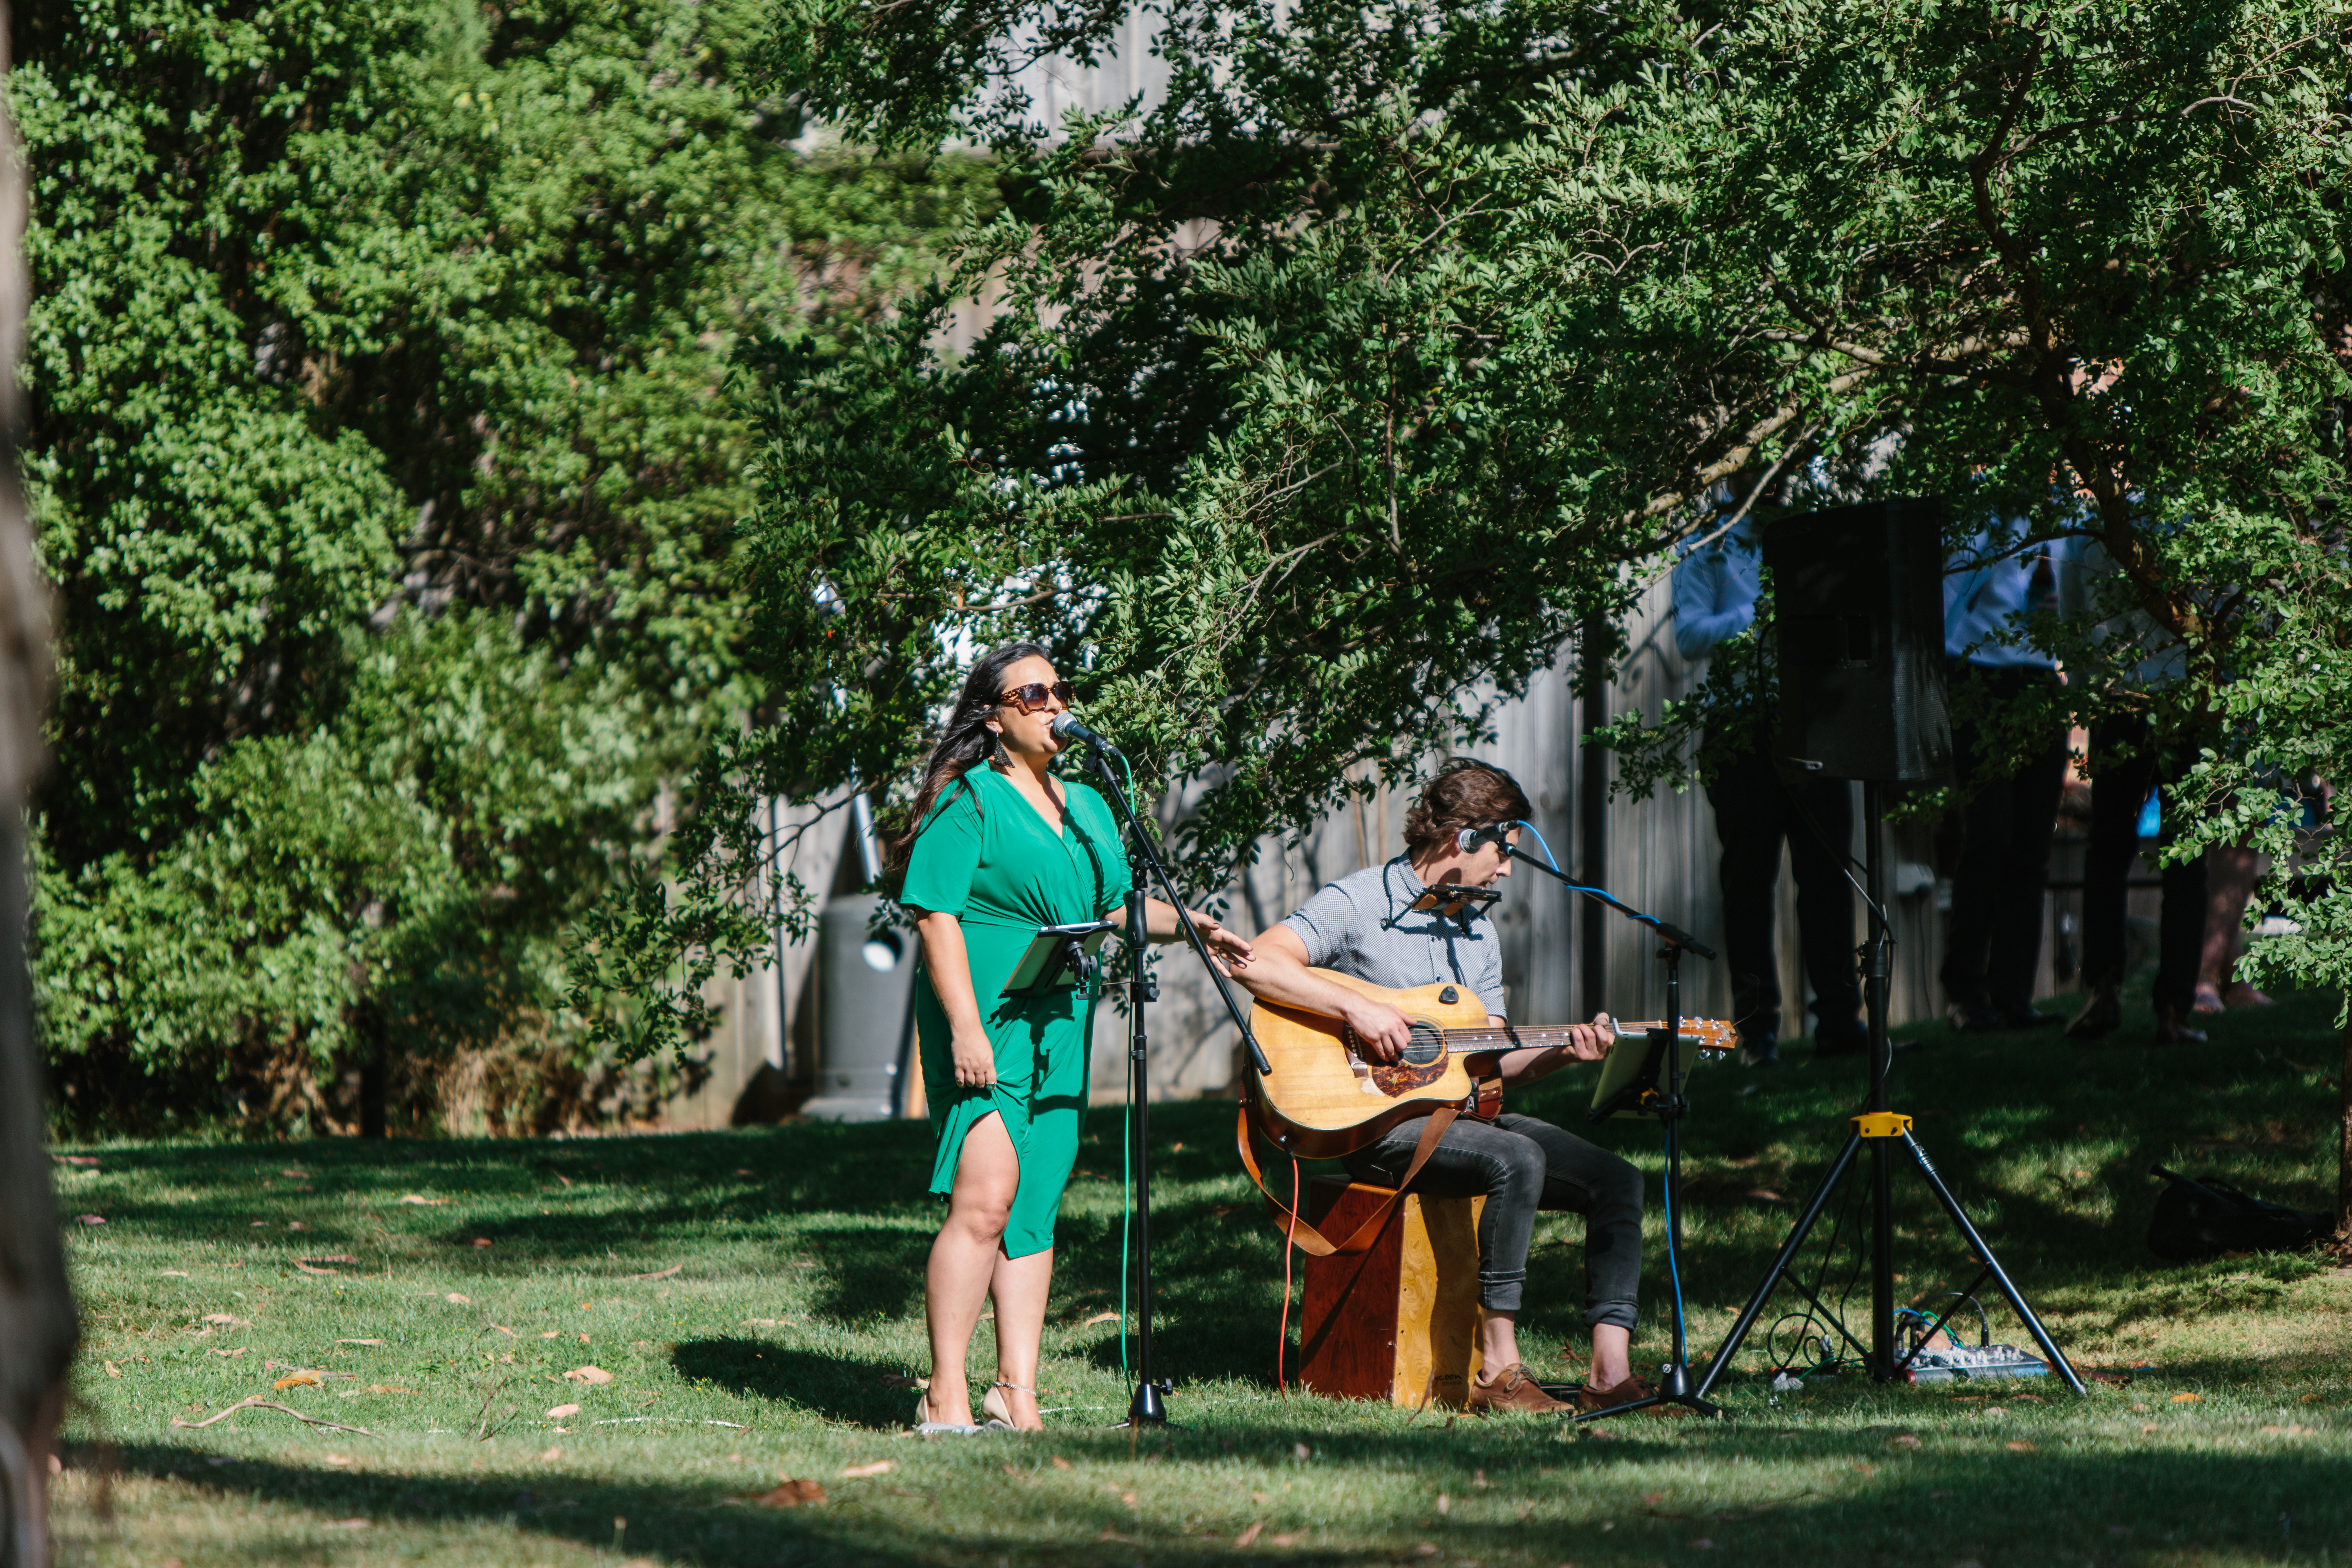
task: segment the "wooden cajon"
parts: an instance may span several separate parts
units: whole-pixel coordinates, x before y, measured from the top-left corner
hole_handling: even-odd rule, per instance
[[[1400,1406],[1462,1408],[1479,1367],[1476,1225],[1485,1199],[1437,1198],[1409,1193],[1396,1206],[1371,1247],[1360,1254],[1307,1258],[1301,1316],[1300,1384],[1325,1395],[1380,1399]],[[1310,1184],[1306,1218],[1334,1243],[1347,1239],[1391,1196],[1392,1189],[1318,1177]]]

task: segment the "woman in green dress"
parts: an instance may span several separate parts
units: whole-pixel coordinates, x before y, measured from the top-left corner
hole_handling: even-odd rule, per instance
[[[1089,785],[1055,777],[1049,766],[1065,743],[1050,728],[1073,696],[1040,647],[1015,643],[977,659],[940,741],[932,752],[912,809],[899,900],[915,917],[922,948],[914,1001],[929,1112],[938,1141],[929,1189],[948,1205],[926,1269],[927,1315],[933,1361],[929,1390],[918,1402],[918,1428],[931,1433],[975,1432],[964,1364],[983,1301],[994,1301],[998,1374],[982,1405],[992,1425],[1037,1429],[1036,1373],[1051,1274],[1054,1218],[1075,1161],[1088,1086],[1087,1059],[1093,1004],[1072,989],[1018,998],[998,994],[1039,926],[1088,921],[1123,907],[1130,876],[1113,808]],[[1245,965],[1250,944],[1203,913],[1184,911],[1225,965]],[[1155,899],[1148,903],[1148,933],[1162,942],[1179,935],[1179,910]]]

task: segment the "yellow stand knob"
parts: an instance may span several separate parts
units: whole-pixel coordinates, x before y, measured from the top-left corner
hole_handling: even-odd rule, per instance
[[[1907,1134],[1912,1125],[1912,1118],[1906,1114],[1890,1111],[1862,1113],[1853,1118],[1859,1136],[1866,1139],[1900,1137]]]

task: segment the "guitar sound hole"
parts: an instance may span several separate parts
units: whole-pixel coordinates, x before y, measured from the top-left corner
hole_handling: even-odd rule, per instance
[[[1412,1038],[1402,1053],[1402,1063],[1423,1068],[1443,1059],[1445,1050],[1442,1033],[1430,1025],[1415,1022],[1412,1026]]]

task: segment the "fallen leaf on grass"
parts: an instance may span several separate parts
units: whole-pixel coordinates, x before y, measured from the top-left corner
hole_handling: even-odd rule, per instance
[[[2170,1403],[2181,1403],[2197,1402],[2201,1399],[2201,1395],[2195,1392],[2180,1392],[2170,1396]]]
[[[553,1462],[560,1459],[562,1452],[560,1447],[551,1447],[538,1455],[538,1459],[542,1463]]]
[[[519,1337],[514,1331],[502,1325],[492,1323],[488,1327],[511,1338]]]
[[[383,1346],[387,1342],[380,1338],[372,1338],[339,1339],[335,1342],[339,1344],[346,1344],[368,1346]]]
[[[309,1228],[306,1222],[297,1221],[289,1221],[286,1227],[290,1231],[304,1231]]]
[[[232,1358],[245,1355],[250,1347],[240,1346],[235,1349],[212,1348],[209,1353],[226,1358]]]
[[[1277,1548],[1286,1548],[1296,1544],[1299,1538],[1297,1532],[1284,1532],[1266,1538],[1269,1544]]]
[[[2006,1445],[2007,1449],[2011,1452],[2034,1452],[2035,1446],[2031,1441],[2018,1440],[2011,1440]]]
[[[1886,1447],[1915,1451],[1922,1447],[1921,1440],[1911,1433],[1899,1433],[1888,1439]]]
[[[53,1154],[52,1158],[58,1163],[80,1168],[92,1169],[99,1167],[100,1162],[99,1157],[83,1155]]]
[[[404,1205],[446,1205],[452,1200],[446,1198],[430,1198],[413,1193],[402,1196],[397,1202]]]
[[[1439,1554],[1439,1549],[1433,1542],[1423,1542],[1416,1544],[1413,1550],[1415,1554],[1423,1557],[1433,1557]]]
[[[371,1521],[362,1518],[352,1518],[325,1523],[321,1528],[332,1530],[363,1530],[372,1528]]]
[[[583,1407],[577,1404],[563,1404],[548,1409],[545,1414],[549,1419],[562,1419],[579,1414]]]
[[[190,1277],[186,1271],[175,1270],[163,1270],[159,1272],[158,1278],[172,1278],[185,1279]]]
[[[478,1237],[471,1239],[470,1245],[475,1247],[488,1247],[494,1244],[490,1238]]]
[[[783,1478],[780,1484],[768,1491],[752,1497],[750,1500],[760,1505],[781,1508],[822,1504],[826,1501],[826,1494],[821,1484],[813,1479]]]
[[[398,1385],[371,1384],[366,1391],[371,1394],[412,1394],[417,1392],[413,1389]]]
[[[1233,1544],[1237,1548],[1245,1548],[1254,1544],[1263,1531],[1265,1521],[1257,1521],[1248,1525],[1235,1537]]]
[[[75,1216],[75,1223],[87,1226],[103,1225],[107,1223],[104,1216],[95,1214],[83,1214]]]
[[[862,1479],[887,1473],[895,1468],[894,1461],[884,1459],[863,1465],[848,1467],[839,1472],[840,1479]]]
[[[1071,1463],[1062,1457],[1055,1455],[1049,1458],[1049,1464],[1056,1470],[1066,1472],[1073,1470]]]
[[[121,1378],[122,1374],[120,1369],[115,1363],[109,1361],[102,1363],[108,1375],[112,1378]]]
[[[352,1458],[347,1456],[333,1454],[329,1454],[323,1457],[329,1466],[348,1467],[353,1463]]]
[[[752,1318],[741,1321],[740,1326],[760,1327],[776,1327],[782,1325],[782,1320],[768,1318]]]
[[[677,1265],[657,1271],[630,1275],[625,1277],[631,1280],[643,1281],[650,1281],[671,1278],[682,1271],[683,1265]]]
[[[1079,1326],[1083,1327],[1119,1321],[1120,1318],[1118,1312],[1107,1310],[1085,1320]]]
[[[284,1389],[291,1387],[319,1385],[323,1381],[316,1371],[305,1369],[297,1371],[277,1381],[271,1385],[276,1389]]]
[[[448,1292],[446,1297],[446,1301],[452,1304],[471,1304],[470,1297],[456,1292]]]
[[[2139,1426],[2138,1430],[2143,1434],[2157,1433],[2160,1428],[2157,1424],[2149,1423],[2144,1423]]]
[[[536,1336],[542,1340],[559,1337],[562,1331],[559,1330],[550,1330]]]
[[[611,1383],[614,1375],[605,1370],[592,1364],[570,1370],[562,1374],[564,1381],[574,1381],[592,1385],[600,1385]]]
[[[298,1258],[295,1263],[298,1271],[310,1276],[338,1276],[340,1271],[332,1268],[316,1268]]]

